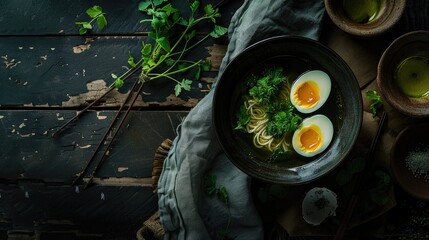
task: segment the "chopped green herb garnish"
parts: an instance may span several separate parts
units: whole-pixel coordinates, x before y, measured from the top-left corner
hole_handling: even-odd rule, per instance
[[[276,68],[272,69],[270,68],[263,72],[262,77],[256,81],[256,85],[251,88],[249,92],[250,96],[251,96],[258,100],[259,103],[264,105],[270,103],[273,99],[277,97],[283,83],[287,81],[287,77],[282,73],[283,69],[281,68]]]
[[[241,105],[237,114],[237,125],[235,128],[236,130],[240,130],[246,132],[246,126],[250,120],[250,115],[247,110],[245,106],[243,105]]]
[[[378,92],[374,90],[370,90],[366,92],[366,97],[372,102],[370,106],[370,109],[373,117],[375,117],[377,114],[378,109],[382,107],[383,106],[383,102],[381,96],[377,93]]]
[[[275,138],[279,138],[284,136],[285,134],[292,133],[298,128],[302,121],[302,118],[297,114],[295,112],[293,105],[288,101],[283,101],[281,102],[276,102],[268,106],[266,110],[268,116],[267,129],[267,133]]]

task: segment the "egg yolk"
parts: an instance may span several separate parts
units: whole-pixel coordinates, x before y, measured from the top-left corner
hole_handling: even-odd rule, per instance
[[[321,146],[322,142],[321,132],[319,127],[315,125],[313,125],[303,129],[301,134],[299,138],[301,145],[301,149],[306,152],[313,152],[315,151]]]
[[[306,108],[309,108],[315,105],[320,100],[319,89],[317,85],[314,81],[308,81],[303,83],[299,86],[295,92],[295,99],[297,100],[298,104]]]

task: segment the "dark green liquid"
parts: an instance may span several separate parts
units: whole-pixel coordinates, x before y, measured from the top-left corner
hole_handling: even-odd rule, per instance
[[[377,18],[379,14],[385,5],[385,0],[343,0],[343,8],[346,15],[349,18],[354,22],[363,24],[368,23],[372,21]]]
[[[429,58],[421,56],[412,56],[405,59],[397,66],[395,74],[395,80],[398,86],[406,96],[413,98],[429,98]]]

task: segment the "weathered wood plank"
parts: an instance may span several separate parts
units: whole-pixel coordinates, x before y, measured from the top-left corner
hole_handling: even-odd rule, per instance
[[[143,222],[156,211],[157,197],[150,188],[134,187],[118,187],[94,186],[84,191],[76,187],[62,186],[46,186],[42,184],[24,183],[15,186],[1,185],[0,220],[8,224],[2,224],[1,230],[9,230],[18,231],[23,230],[33,232],[37,234],[53,232],[73,233],[77,235],[112,236],[135,236],[136,231],[141,227]]]
[[[148,41],[147,37],[135,36],[103,37],[88,38],[77,36],[73,37],[0,37],[0,89],[0,105],[4,107],[38,106],[76,107],[86,105],[105,92],[107,88],[114,80],[110,75],[114,73],[119,76],[129,67],[127,61],[130,52],[137,59],[140,55],[141,41]],[[174,96],[174,82],[169,80],[161,79],[146,84],[142,97],[135,106],[181,106],[190,107],[195,105],[207,92],[217,73],[221,60],[219,56],[225,54],[225,47],[217,44],[215,40],[210,39],[202,45],[190,51],[187,55],[187,59],[194,60],[209,58],[213,64],[213,72],[203,72],[201,81],[194,81],[190,92],[184,90],[178,98]],[[117,106],[121,103],[132,84],[133,79],[129,79],[125,85],[119,92],[115,91],[102,101],[108,106]],[[186,78],[195,79],[193,70],[178,79]]]
[[[110,1],[95,0],[91,1],[79,0],[66,0],[62,1],[48,0],[42,0],[35,2],[23,0],[15,0],[13,1],[0,1],[0,35],[35,35],[78,34],[78,29],[74,23],[78,21],[88,21],[89,17],[85,14],[85,10],[93,5],[97,5],[101,6],[106,14],[108,24],[106,28],[101,31],[95,31],[95,33],[108,34],[119,34],[140,33],[149,31],[148,23],[143,25],[138,22],[147,17],[137,9],[140,0]],[[221,6],[222,17],[217,23],[226,27],[235,10],[242,4],[243,0],[235,0]],[[172,0],[172,4],[179,9],[185,14],[189,11],[188,1],[178,0]],[[201,5],[211,4],[215,5],[220,1],[216,0],[202,0]],[[206,31],[203,27],[200,31]]]
[[[29,179],[46,182],[70,183],[83,168],[94,152],[115,115],[116,111],[91,111],[85,114],[67,129],[58,138],[51,138],[52,133],[69,119],[76,115],[76,111],[63,110],[53,111],[10,111],[0,110],[0,179],[10,181]],[[99,171],[96,177],[105,178],[125,177],[138,178],[151,178],[152,163],[156,149],[167,138],[173,139],[176,134],[176,128],[188,112],[132,111],[113,143],[112,148]],[[102,157],[99,153],[94,163]],[[107,145],[102,145],[101,150],[105,149]]]

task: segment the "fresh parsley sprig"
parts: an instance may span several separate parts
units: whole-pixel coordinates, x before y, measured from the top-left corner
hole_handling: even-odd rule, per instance
[[[224,240],[235,239],[231,237],[229,235],[229,229],[231,222],[231,215],[229,197],[227,189],[223,186],[221,187],[217,187],[217,176],[213,174],[207,174],[204,179],[204,185],[205,193],[209,196],[216,196],[220,201],[224,203],[227,209],[228,216],[227,223],[226,227],[223,229],[219,231],[220,239]]]
[[[79,28],[79,34],[83,35],[87,33],[88,31],[93,29],[92,23],[95,21],[97,25],[99,30],[102,30],[107,24],[107,20],[105,16],[106,15],[100,6],[94,5],[86,10],[86,14],[92,19],[88,21],[79,22],[75,22],[75,23]]]
[[[176,83],[174,90],[176,97],[184,90],[189,92],[191,89],[192,80],[187,78],[177,79],[177,76],[191,70],[195,71],[194,78],[198,80],[202,71],[209,71],[211,68],[211,64],[208,60],[202,59],[195,61],[184,59],[186,53],[193,49],[210,37],[215,38],[219,38],[227,33],[227,29],[216,24],[217,20],[221,15],[218,10],[209,4],[203,7],[203,14],[199,17],[200,9],[200,2],[195,0],[189,2],[190,12],[188,17],[182,16],[179,10],[166,0],[144,0],[139,3],[138,9],[149,17],[139,21],[143,24],[149,24],[151,29],[148,33],[149,41],[141,42],[141,54],[140,58],[136,58],[129,53],[128,63],[129,69],[121,75],[113,73],[111,75],[114,80],[111,87],[119,88],[123,86],[125,76],[135,69],[141,67],[140,80],[143,83],[160,78],[168,79]],[[107,23],[104,12],[100,6],[94,6],[86,10],[87,15],[91,17],[91,20],[87,22],[76,22],[80,34],[85,34],[93,28],[92,24],[95,20],[99,30],[103,29]],[[196,26],[203,22],[211,22],[214,29],[197,40]]]
[[[366,92],[366,96],[371,102],[370,109],[373,117],[375,117],[377,114],[378,109],[380,109],[383,105],[383,101],[381,97],[377,92],[378,91],[372,90],[370,90]]]
[[[143,70],[139,78],[144,82],[161,78],[166,78],[175,82],[175,95],[179,95],[184,90],[189,91],[191,88],[192,80],[188,79],[176,79],[177,75],[196,68],[195,79],[199,79],[201,71],[208,71],[211,67],[211,63],[205,60],[192,61],[188,60],[184,60],[184,54],[198,45],[210,37],[217,38],[223,36],[227,31],[227,29],[216,24],[216,19],[220,17],[220,13],[209,4],[204,7],[204,15],[197,17],[198,10],[200,6],[200,1],[194,1],[190,2],[190,14],[188,18],[183,17],[178,10],[165,0],[145,0],[139,3],[139,10],[145,13],[151,18],[142,20],[141,23],[149,23],[152,28],[148,35],[152,42],[142,43],[141,60],[141,66]],[[214,24],[213,30],[195,42],[196,34],[195,26],[204,21],[208,21]],[[178,35],[174,33],[180,32]]]

